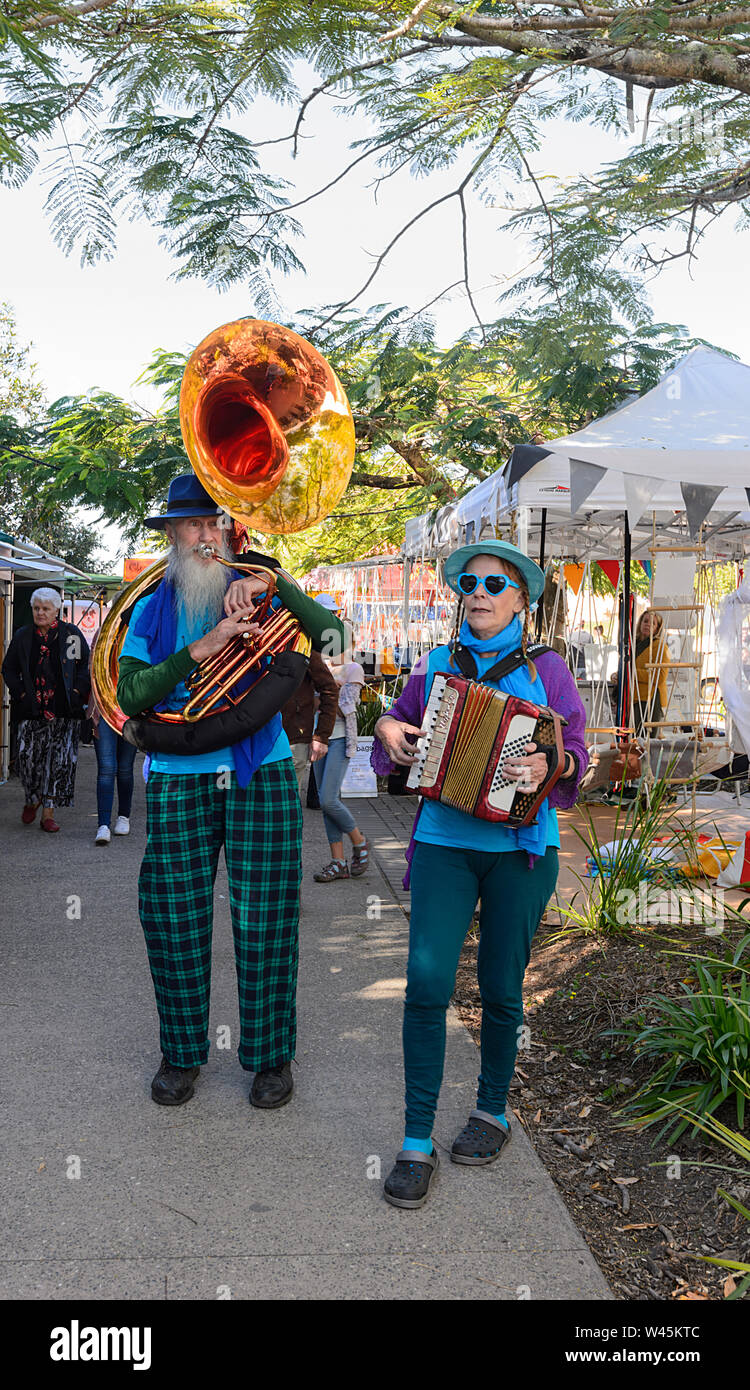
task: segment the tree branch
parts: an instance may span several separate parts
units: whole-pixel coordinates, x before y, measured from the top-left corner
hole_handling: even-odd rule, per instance
[[[750,94],[750,74],[745,63],[721,50],[714,50],[697,43],[661,50],[654,47],[636,47],[628,43],[611,48],[596,39],[590,40],[584,36],[566,39],[548,32],[542,37],[530,28],[512,30],[501,27],[501,19],[478,15],[466,16],[443,4],[434,7],[441,18],[449,19],[462,32],[484,39],[486,43],[563,66],[573,61],[622,80],[629,80],[643,86],[669,86],[692,82],[704,82]]]
[[[410,14],[402,24],[382,37],[377,41],[381,44],[394,40],[405,35],[413,28],[432,1],[433,0],[419,0]]]
[[[404,51],[387,57],[382,57],[338,72],[311,91],[302,102],[294,128],[290,137],[293,143],[293,157],[297,156],[299,131],[307,109],[314,99],[328,89],[339,84],[347,78],[372,69],[388,66],[417,54],[423,53],[435,47],[436,41],[427,41]]]
[[[364,486],[390,490],[412,488],[416,485],[415,480],[357,472],[352,472],[350,479],[350,483]]]
[[[316,324],[318,331],[331,322],[336,315],[352,305],[366,290],[376,277],[383,263],[392,249],[411,227],[438,206],[454,198],[462,201],[464,190],[478,171],[497,143],[504,128],[504,124],[500,123],[490,141],[475,161],[457,188],[448,193],[437,198],[416,214],[397,232],[377,258],[373,270],[365,282],[350,299],[334,307],[330,314]],[[478,321],[482,327],[476,308],[472,305]],[[471,298],[470,288],[466,281],[467,292]],[[520,88],[515,97],[516,101],[521,94]]]
[[[290,204],[286,204],[263,215],[255,228],[255,236],[269,219],[282,213],[286,214],[301,207],[323,195],[339,182],[359,164],[392,143],[394,137],[390,136],[382,141],[372,146],[356,157],[326,184],[303,198]],[[430,116],[407,128],[401,135],[411,135],[435,121],[438,117]]]
[[[424,455],[420,444],[402,439],[388,440],[390,448],[404,459],[422,484],[429,487],[441,496],[456,497],[456,491],[447,480]]]
[[[559,307],[562,313],[563,307],[555,273],[555,235],[552,215],[536,178],[529,164],[525,154],[519,142],[512,131],[508,133],[516,148],[539,197],[548,220],[550,244],[550,280]]]
[[[486,344],[486,337],[485,328],[477,310],[471,291],[469,277],[468,244],[468,235],[466,205],[463,187],[458,194],[461,213],[462,247],[464,273],[463,280],[466,289],[467,297],[482,337],[482,342]]]
[[[92,88],[99,78],[109,71],[119,58],[133,43],[133,38],[129,37],[126,42],[119,47],[114,54],[95,71],[79,92],[75,98],[71,99],[65,107],[56,115],[59,120],[73,109],[80,104],[87,92]]]
[[[57,13],[30,20],[22,26],[26,30],[34,30],[54,26],[74,20],[81,16],[91,12],[111,8],[120,2],[120,0],[85,0],[85,3],[74,6],[67,10]]]
[[[463,283],[463,279],[459,279],[446,287],[425,304],[401,321],[403,323],[409,323],[424,313],[435,303]]]
[[[615,20],[619,22],[632,18],[635,24],[648,18],[654,8],[650,5],[635,9],[588,10],[582,15],[563,14],[521,15],[520,19],[509,16],[497,16],[486,21],[495,34],[524,31],[561,33],[582,31],[591,33],[600,32],[605,36],[609,27]],[[704,32],[714,29],[727,29],[747,25],[750,20],[750,9],[744,8],[722,11],[715,15],[683,15],[680,8],[673,11],[668,20],[668,31],[677,33],[688,32]]]
[[[235,93],[248,78],[252,72],[263,60],[267,56],[268,50],[262,50],[249,69],[243,72],[236,82],[231,86],[224,96],[217,103],[208,123],[196,145],[194,158],[188,171],[188,177],[198,160],[209,134],[221,112],[231,100]]]

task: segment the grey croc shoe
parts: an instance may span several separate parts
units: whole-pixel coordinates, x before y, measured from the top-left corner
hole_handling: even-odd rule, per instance
[[[386,1201],[397,1207],[414,1209],[421,1207],[426,1200],[432,1180],[439,1166],[439,1160],[437,1150],[434,1145],[432,1155],[426,1155],[420,1151],[404,1150],[398,1152],[395,1164],[385,1182],[383,1191]]]
[[[486,1165],[498,1158],[503,1148],[511,1140],[511,1128],[509,1123],[507,1129],[498,1124],[496,1117],[480,1110],[473,1110],[467,1123],[454,1142],[451,1152],[451,1160],[456,1163],[471,1165]]]

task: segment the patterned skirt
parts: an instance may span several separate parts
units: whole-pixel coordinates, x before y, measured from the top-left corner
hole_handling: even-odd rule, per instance
[[[19,776],[24,788],[26,803],[38,802],[55,807],[73,806],[76,770],[81,724],[80,720],[56,716],[51,722],[41,718],[22,720],[18,726],[18,762]]]

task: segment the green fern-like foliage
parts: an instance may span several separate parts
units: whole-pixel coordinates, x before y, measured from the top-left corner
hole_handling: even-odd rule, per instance
[[[296,572],[401,546],[407,518],[437,509],[504,465],[515,444],[537,436],[553,438],[618,405],[625,395],[647,389],[678,353],[694,344],[680,326],[644,324],[634,336],[612,317],[576,333],[543,318],[501,320],[446,347],[438,342],[430,318],[379,304],[366,314],[301,313],[293,326],[320,349],[340,374],[354,413],[357,447],[351,483],[331,515],[305,533],[260,541]],[[155,352],[141,379],[160,390],[161,406],[150,415],[106,390],[57,401],[45,409],[21,387],[3,397],[6,413],[0,416],[0,483],[13,478],[38,501],[41,515],[61,515],[80,504],[94,505],[101,519],[120,524],[129,540],[140,540],[145,517],[161,504],[172,478],[190,468],[181,437],[178,406],[186,355],[165,348]],[[24,362],[10,341],[5,357],[9,376]],[[28,399],[34,408],[24,414],[22,402]],[[644,577],[635,571],[635,587]]]
[[[44,0],[18,0],[0,20],[0,178],[15,188],[42,164],[52,235],[86,264],[113,254],[122,217],[144,217],[157,229],[179,276],[196,276],[219,288],[243,284],[263,311],[273,304],[273,283],[300,264],[300,227],[293,217],[294,193],[279,178],[278,149],[285,146],[297,154],[310,102],[325,93],[367,121],[368,134],[353,144],[353,155],[382,182],[403,169],[425,182],[425,211],[416,224],[429,243],[430,177],[455,169],[454,197],[461,214],[456,242],[440,251],[453,279],[470,284],[466,228],[475,199],[515,211],[515,226],[530,242],[529,269],[510,289],[513,310],[528,312],[546,302],[571,321],[580,305],[596,318],[603,304],[635,324],[644,313],[644,281],[668,257],[697,255],[703,230],[726,208],[743,212],[749,189],[747,49],[750,26],[733,6],[622,0],[581,12],[555,0],[541,10],[528,0],[495,0],[467,5],[436,0],[415,18],[410,0],[165,0],[105,0],[95,9]],[[629,137],[621,157],[565,182],[539,162],[548,123],[561,120]],[[253,115],[270,102],[289,110],[288,138],[254,127]],[[321,183],[331,182],[324,152],[305,146],[307,158],[320,157]],[[627,67],[627,54],[639,53],[642,73]],[[635,89],[641,138],[633,141]]]

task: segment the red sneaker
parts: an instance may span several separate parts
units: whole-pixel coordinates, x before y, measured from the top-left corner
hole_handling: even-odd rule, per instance
[[[60,827],[51,816],[43,819],[40,822],[40,829],[47,832],[52,833],[59,831]]]
[[[31,824],[35,819],[40,802],[33,804],[26,804],[23,809],[21,817],[23,824]]]

